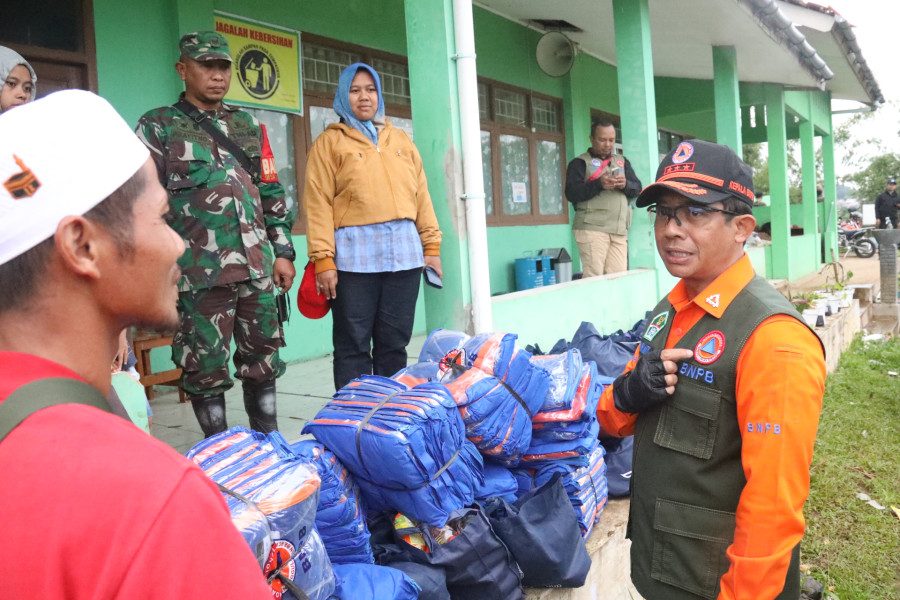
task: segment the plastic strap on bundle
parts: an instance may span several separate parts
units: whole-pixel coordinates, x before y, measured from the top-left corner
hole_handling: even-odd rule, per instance
[[[229,495],[250,507],[259,513],[262,517],[266,532],[266,539],[270,550],[274,540],[267,516],[259,507],[256,503],[238,492],[228,488],[217,482],[214,482],[222,493]]]
[[[525,402],[511,386],[504,380],[492,374],[487,374],[498,380],[506,389],[525,410],[530,419],[533,419],[533,415],[527,404]],[[453,351],[458,353],[454,356],[449,355],[445,358],[449,359],[447,363],[450,369],[451,369],[458,373],[463,373],[475,367],[467,367],[456,362],[459,351]]]
[[[393,393],[387,396],[371,409],[359,424],[357,428],[356,439],[356,448],[360,463],[370,477],[372,476],[371,472],[366,465],[363,456],[361,449],[361,434],[365,426],[373,415],[396,395],[404,393],[410,390],[402,390]],[[382,488],[390,491],[401,492],[412,492],[423,488],[429,485],[438,479],[449,467],[457,458],[462,448],[461,445],[445,464],[437,471],[433,477],[421,485],[411,488],[397,488],[388,486],[369,478],[363,477],[357,474],[356,476]]]

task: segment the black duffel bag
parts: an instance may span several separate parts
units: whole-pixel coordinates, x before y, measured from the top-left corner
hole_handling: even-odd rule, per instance
[[[493,530],[484,512],[476,507],[453,510],[447,523],[457,523],[458,533],[442,545],[427,531],[421,532],[429,551],[427,552],[409,544],[395,533],[395,543],[400,546],[411,561],[444,569],[447,587],[452,600],[520,600],[525,597],[522,588],[522,574],[509,550]]]
[[[401,547],[396,538],[391,515],[388,512],[369,516],[368,525],[371,536],[370,540],[376,565],[388,566],[403,571],[420,586],[419,600],[452,600],[447,588],[445,571],[442,567],[414,562],[408,550],[410,546],[404,543]]]
[[[556,473],[547,483],[526,493],[512,504],[498,498],[488,499],[485,511],[494,530],[510,550],[524,574],[524,585],[531,587],[579,587],[584,584],[591,564],[576,516],[561,480],[561,474]]]

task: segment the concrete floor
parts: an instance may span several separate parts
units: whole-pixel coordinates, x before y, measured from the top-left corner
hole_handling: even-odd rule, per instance
[[[286,373],[277,381],[277,405],[279,430],[288,442],[292,443],[302,438],[301,431],[308,420],[312,419],[333,394],[332,356],[287,365]],[[204,438],[189,403],[179,403],[177,391],[170,387],[155,387],[156,395],[150,402],[154,414],[152,430],[153,435],[183,454]],[[236,381],[235,386],[226,393],[226,414],[229,426],[241,425],[246,427],[250,423],[244,409],[240,382]],[[409,364],[415,363],[426,336],[413,337],[408,348]]]

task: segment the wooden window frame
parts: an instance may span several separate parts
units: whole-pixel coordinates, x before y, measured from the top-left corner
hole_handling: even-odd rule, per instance
[[[493,180],[492,198],[493,214],[486,215],[486,224],[491,227],[502,226],[569,224],[569,213],[564,193],[565,171],[565,126],[562,100],[554,97],[486,78],[478,78],[478,82],[487,85],[488,120],[481,120],[481,130],[490,133],[492,182]],[[529,163],[529,198],[531,206],[531,213],[522,215],[503,215],[503,182],[500,149],[500,135],[512,135],[526,139],[528,143]],[[538,141],[550,141],[558,143],[560,148],[560,158],[559,163],[561,187],[560,192],[563,202],[563,212],[557,215],[545,215],[540,213],[540,186],[537,161],[537,145]],[[494,104],[494,88],[500,88],[522,94],[526,100],[526,111],[527,125],[521,126],[497,123],[495,119]],[[559,131],[551,132],[535,129],[532,124],[532,98],[538,98],[549,101],[558,106]]]
[[[88,90],[98,94],[98,76],[93,4],[93,0],[81,0],[81,27],[83,35],[83,48],[79,51],[53,49],[25,44],[8,42],[0,40],[0,45],[4,45],[12,49],[21,55],[30,59],[84,66],[87,77]],[[37,80],[40,86],[40,73]]]

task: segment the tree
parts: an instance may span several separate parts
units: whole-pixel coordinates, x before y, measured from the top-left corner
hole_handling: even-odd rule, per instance
[[[755,191],[764,195],[769,193],[769,176],[768,157],[763,155],[762,148],[763,144],[758,143],[756,144],[745,144],[742,149],[743,153],[743,160],[752,168],[753,174],[753,182]]]
[[[850,169],[850,174],[840,177],[840,182],[851,185],[857,189],[852,195],[862,202],[871,204],[884,189],[888,178],[900,175],[900,155],[896,150],[897,146],[895,142],[900,132],[900,101],[890,101],[875,111],[859,112],[834,128],[834,140],[836,152],[841,158],[841,163]]]
[[[767,150],[767,144],[760,143],[756,144],[744,144],[743,149],[743,160],[753,169],[753,176],[754,190],[764,195],[770,193],[770,171]],[[802,203],[802,172],[800,162],[796,157],[800,143],[796,140],[787,140],[787,150],[789,201],[792,205]]]
[[[889,178],[896,177],[900,170],[900,154],[890,153],[874,157],[865,168],[844,178],[844,180],[853,183],[857,189],[856,195],[861,202],[870,203],[883,191]]]

